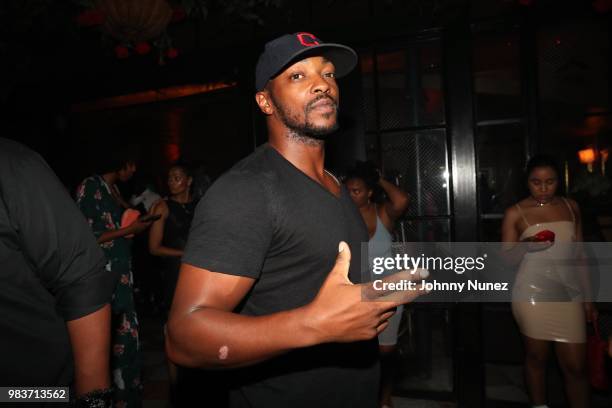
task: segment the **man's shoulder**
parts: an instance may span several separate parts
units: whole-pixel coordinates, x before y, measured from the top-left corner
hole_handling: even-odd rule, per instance
[[[26,146],[18,142],[13,140],[0,137],[0,162],[9,163],[19,163],[26,159],[30,160],[32,159],[41,160],[39,155],[35,152]]]
[[[247,174],[251,173],[258,174],[272,170],[276,167],[272,149],[267,143],[258,147],[250,154],[241,160],[232,167],[228,172],[242,172]]]
[[[257,186],[261,187],[269,184],[277,177],[278,169],[275,165],[274,158],[270,151],[271,147],[264,145],[259,147],[252,153],[238,162],[229,170],[220,177],[211,187],[213,191],[221,186],[252,187]]]
[[[16,141],[6,138],[0,137],[0,152],[4,155],[9,156],[12,154],[23,154],[27,152],[32,153],[32,151],[24,145]]]
[[[12,178],[22,180],[36,180],[41,177],[45,177],[50,174],[54,174],[44,159],[38,153],[26,146],[16,141],[4,138],[0,138],[0,175],[6,180]]]

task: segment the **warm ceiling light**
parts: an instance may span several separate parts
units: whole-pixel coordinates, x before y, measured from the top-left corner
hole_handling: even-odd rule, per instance
[[[595,161],[596,155],[595,150],[591,148],[590,148],[578,151],[578,154],[580,162],[584,164],[591,164]]]

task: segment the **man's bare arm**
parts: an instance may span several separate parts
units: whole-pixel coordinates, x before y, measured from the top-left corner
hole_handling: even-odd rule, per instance
[[[106,389],[110,387],[109,359],[110,353],[110,306],[107,305],[95,312],[75,320],[68,321],[67,326],[73,351],[75,370],[75,387],[77,395],[83,395],[95,390]]]
[[[294,349],[329,342],[348,342],[371,339],[386,327],[388,318],[394,314],[393,308],[416,298],[420,294],[417,290],[395,301],[363,301],[362,296],[363,285],[353,285],[348,278],[350,251],[344,242],[335,265],[313,302],[300,308],[258,317],[239,315],[232,312],[252,287],[253,279],[217,273],[183,264],[167,327],[166,350],[171,360],[185,366],[216,368],[229,368],[251,365]]]

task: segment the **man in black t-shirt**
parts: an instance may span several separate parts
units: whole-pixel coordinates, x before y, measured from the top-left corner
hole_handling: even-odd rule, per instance
[[[118,277],[105,270],[106,260],[87,223],[64,187],[40,156],[24,146],[0,137],[0,281],[2,285],[0,293],[0,387],[71,387],[84,406],[103,406],[103,399],[110,407],[110,375],[109,371],[110,341],[110,299]]]
[[[193,367],[234,368],[227,375],[231,382],[230,405],[234,407],[270,408],[283,407],[376,407],[378,400],[378,368],[376,335],[383,330],[399,301],[363,302],[360,271],[358,250],[369,238],[363,220],[345,188],[324,167],[324,139],[336,129],[339,92],[335,78],[349,73],[358,61],[355,52],[344,45],[324,43],[308,32],[281,36],[267,44],[256,68],[256,101],[267,122],[269,142],[236,165],[210,188],[196,209],[168,325],[167,350],[170,358],[179,364]],[[419,294],[413,291],[401,303]]]

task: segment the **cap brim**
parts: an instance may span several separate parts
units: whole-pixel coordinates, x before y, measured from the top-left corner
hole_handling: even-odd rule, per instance
[[[356,52],[351,48],[344,45],[332,43],[324,43],[326,44],[317,45],[302,49],[291,56],[281,68],[270,77],[271,80],[276,77],[288,67],[299,60],[314,56],[323,56],[334,64],[336,76],[339,78],[345,76],[353,70],[357,64],[358,58]]]

